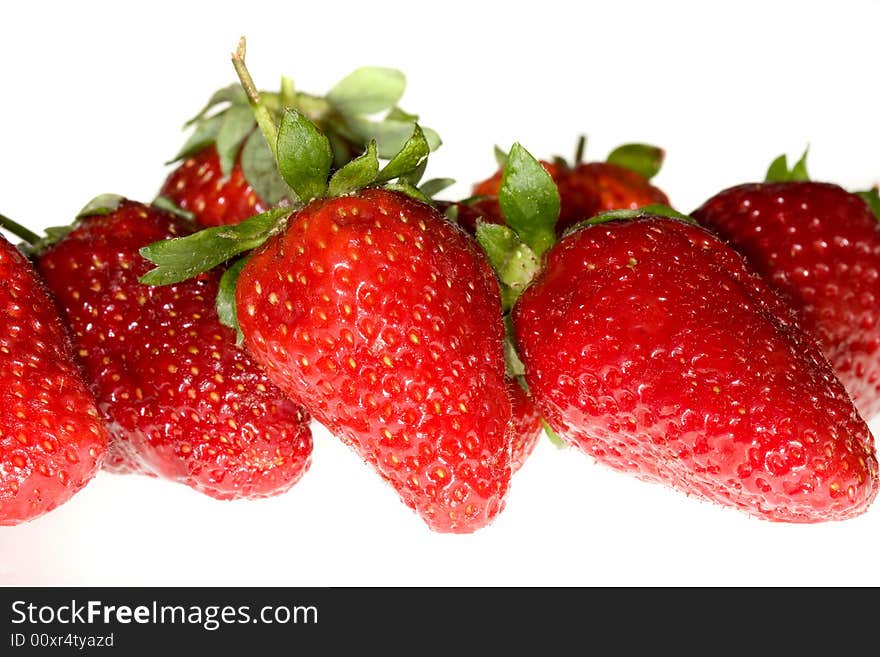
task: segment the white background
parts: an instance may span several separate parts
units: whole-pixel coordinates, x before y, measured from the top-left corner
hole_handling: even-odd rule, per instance
[[[274,87],[281,74],[291,75],[302,89],[321,93],[357,65],[398,66],[410,79],[403,106],[418,113],[445,138],[427,174],[459,179],[450,196],[467,196],[470,183],[493,172],[492,146],[519,140],[537,156],[570,155],[579,132],[589,133],[588,155],[601,160],[618,143],[643,140],[667,147],[667,163],[657,180],[680,210],[688,211],[724,186],[760,178],[773,155],[798,155],[810,142],[812,175],[862,189],[880,178],[876,31],[880,18],[878,2],[624,2],[432,3],[400,2],[214,2],[199,3],[4,3],[0,12],[0,211],[36,228],[67,223],[84,203],[100,192],[115,192],[148,202],[169,170],[164,165],[184,139],[179,127],[215,89],[235,80],[228,56],[242,33],[249,38],[249,65],[259,87]],[[317,427],[312,471],[290,493],[264,502],[216,503],[183,486],[134,476],[100,475],[67,505],[22,527],[0,528],[0,584],[216,585],[880,585],[880,504],[850,522],[806,526],[771,524],[612,472],[573,450],[559,451],[544,441],[513,482],[506,509],[490,527],[468,536],[433,535],[353,453]]]

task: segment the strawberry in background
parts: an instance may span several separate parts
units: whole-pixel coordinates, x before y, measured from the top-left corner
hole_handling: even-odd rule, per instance
[[[693,212],[694,218],[743,254],[751,266],[776,288],[797,311],[804,328],[816,338],[864,418],[870,420],[880,413],[880,217],[877,190],[852,194],[838,185],[808,180],[805,155],[789,170],[785,156],[775,159],[764,182],[737,185],[716,194]]]
[[[660,171],[665,155],[663,150],[655,146],[634,143],[622,145],[611,152],[605,161],[583,162],[585,139],[580,138],[573,165],[560,157],[540,162],[556,184],[560,198],[560,211],[556,229],[560,235],[572,225],[605,211],[621,209],[635,209],[654,204],[670,205],[664,192],[649,182]],[[491,177],[473,186],[471,200],[464,203],[473,207],[472,211],[463,210],[461,214],[463,226],[471,232],[476,219],[498,223],[503,222],[503,214],[498,199],[506,158],[504,153],[496,150],[496,158],[501,168]]]

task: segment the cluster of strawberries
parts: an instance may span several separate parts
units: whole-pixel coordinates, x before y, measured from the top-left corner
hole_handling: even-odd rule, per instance
[[[101,469],[170,478],[218,499],[266,497],[288,491],[310,467],[312,417],[351,447],[436,531],[468,533],[487,525],[503,509],[510,481],[543,434],[584,451],[608,466],[768,520],[810,522],[847,519],[865,511],[878,493],[878,464],[866,421],[880,411],[880,200],[875,190],[859,193],[808,180],[803,159],[790,169],[784,157],[772,163],[767,181],[727,188],[688,216],[671,209],[666,195],[649,182],[663,160],[661,149],[629,144],[596,161],[538,161],[518,144],[499,156],[500,170],[459,202],[434,199],[452,181],[421,178],[438,136],[398,107],[404,76],[390,69],[360,68],[322,97],[296,91],[286,79],[277,93],[258,92],[245,68],[243,42],[233,59],[242,83],[219,91],[191,123],[193,134],[151,205],[108,195],[97,198],[68,227],[48,229],[43,237],[0,215],[0,224],[26,241],[17,249],[0,238],[0,525],[24,522],[63,504]]]

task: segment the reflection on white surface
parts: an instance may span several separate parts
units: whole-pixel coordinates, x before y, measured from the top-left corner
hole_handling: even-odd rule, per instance
[[[182,486],[143,477],[102,474],[66,506],[24,526],[0,529],[0,584],[122,585],[391,586],[499,585],[599,586],[604,585],[877,585],[877,574],[861,565],[872,559],[880,529],[880,506],[850,521],[812,525],[785,525],[758,520],[598,466],[576,450],[559,450],[543,440],[513,482],[506,509],[491,526],[469,536],[434,535],[354,454],[318,426],[313,468],[293,490],[278,498],[252,502],[218,502]],[[837,550],[844,543],[852,557],[833,569],[809,569],[817,553]],[[786,558],[754,559],[753,546],[759,544]],[[871,425],[877,435],[880,422]]]

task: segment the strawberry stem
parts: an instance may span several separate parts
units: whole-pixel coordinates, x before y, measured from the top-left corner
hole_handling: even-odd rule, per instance
[[[277,159],[277,148],[278,128],[268,108],[262,103],[259,92],[245,64],[246,40],[242,35],[236,50],[231,57],[233,66],[254,112],[256,120],[272,151],[273,155]]]
[[[0,214],[0,226],[29,244],[33,245],[40,241],[41,237],[20,224],[7,217],[4,215]]]
[[[586,135],[581,134],[578,139],[575,152],[574,165],[576,166],[582,164],[584,159],[586,144]]]

